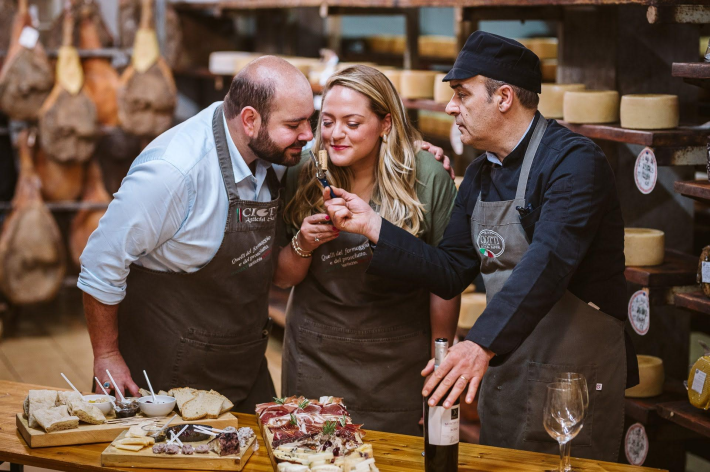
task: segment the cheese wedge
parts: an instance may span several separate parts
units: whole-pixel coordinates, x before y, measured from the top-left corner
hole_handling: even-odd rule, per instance
[[[566,92],[573,91],[580,91],[585,90],[585,84],[549,84],[543,83],[542,85],[538,108],[540,112],[545,118],[552,119],[558,119],[563,117],[563,99]]]
[[[645,228],[624,228],[624,253],[626,262],[626,266],[653,266],[662,264],[664,260],[664,250],[665,236],[663,231]]]
[[[621,97],[620,114],[620,121],[623,128],[652,130],[661,129],[669,129],[676,128],[679,123],[679,104],[677,95],[661,94],[632,94]]]
[[[118,443],[113,446],[117,449],[130,451],[134,452],[138,452],[144,448],[144,446],[140,445],[130,445],[118,444]]]
[[[563,117],[566,122],[577,124],[597,124],[618,122],[619,118],[619,94],[615,91],[589,91],[569,91],[564,94],[563,111]]]

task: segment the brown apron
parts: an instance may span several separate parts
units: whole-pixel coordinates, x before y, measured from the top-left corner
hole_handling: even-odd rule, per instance
[[[510,354],[494,358],[482,382],[478,409],[481,420],[481,444],[556,454],[559,450],[558,443],[550,437],[543,427],[543,411],[547,383],[554,382],[556,374],[564,372],[577,372],[586,376],[590,397],[588,414],[582,430],[572,443],[573,456],[608,461],[617,461],[621,441],[624,419],[624,395],[626,380],[626,363],[623,322],[596,309],[567,291],[518,348]],[[525,207],[525,192],[530,169],[548,123],[541,115],[524,158],[515,200],[484,203],[479,196],[471,220],[471,227],[474,245],[481,255],[481,269],[489,302],[501,289],[515,267],[530,246],[516,207]]]
[[[366,429],[414,435],[421,435],[421,429],[418,423],[422,415],[422,397],[423,379],[419,373],[431,356],[429,293],[397,281],[365,274],[372,253],[365,236],[342,232],[338,238],[319,247],[313,254],[313,258],[307,277],[293,289],[287,312],[283,359],[282,390],[285,395],[303,395],[311,399],[326,395],[343,397],[354,423],[363,423]]]
[[[127,296],[118,308],[119,347],[135,382],[143,385],[143,368],[148,372],[154,390],[187,387],[217,391],[228,397],[235,405],[235,411],[253,413],[255,403],[271,401],[275,391],[267,366],[265,355],[271,323],[268,313],[269,292],[274,266],[273,248],[276,237],[277,222],[280,217],[281,189],[272,167],[268,170],[267,181],[273,200],[267,203],[239,199],[223,123],[222,105],[215,110],[212,126],[220,168],[229,201],[229,207],[223,240],[213,259],[195,273],[172,273],[150,270],[133,264],[127,281]]]

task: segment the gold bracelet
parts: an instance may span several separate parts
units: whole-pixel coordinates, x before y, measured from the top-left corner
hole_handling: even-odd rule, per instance
[[[308,258],[312,257],[312,252],[304,251],[299,245],[297,241],[298,236],[300,233],[300,229],[292,239],[291,241],[291,245],[294,251],[299,257],[304,258]]]

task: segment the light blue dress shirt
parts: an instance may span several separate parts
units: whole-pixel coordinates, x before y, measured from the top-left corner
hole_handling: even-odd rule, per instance
[[[212,259],[222,242],[228,211],[228,199],[220,171],[212,130],[212,119],[215,108],[222,102],[216,102],[195,116],[162,134],[147,146],[134,162],[81,256],[81,272],[76,286],[104,304],[113,305],[120,303],[124,299],[129,266],[133,263],[153,270],[182,273],[197,271]],[[254,176],[239,153],[227,129],[227,122],[223,120],[236,182],[240,198],[245,200],[270,201],[271,195],[265,180],[270,163],[259,159],[256,163],[256,171]],[[286,171],[284,166],[273,165],[277,176],[280,180]]]

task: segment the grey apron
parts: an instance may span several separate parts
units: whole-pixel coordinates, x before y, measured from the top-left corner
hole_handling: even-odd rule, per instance
[[[547,383],[554,382],[556,374],[569,371],[581,373],[586,377],[590,396],[589,411],[582,430],[572,443],[573,456],[608,461],[617,461],[623,431],[626,364],[623,322],[588,305],[567,291],[516,350],[507,355],[494,358],[482,382],[478,408],[481,421],[481,444],[556,454],[560,447],[543,428],[543,411]],[[523,160],[515,201],[481,202],[480,193],[470,221],[474,245],[481,255],[481,269],[489,301],[500,291],[515,267],[530,246],[516,207],[525,207],[525,194],[529,172],[548,123],[541,115]]]
[[[269,292],[275,260],[272,256],[281,201],[279,182],[272,168],[268,170],[267,181],[273,200],[269,202],[246,201],[239,198],[223,124],[222,105],[215,110],[212,126],[220,168],[229,201],[229,209],[222,243],[212,260],[194,273],[170,273],[151,270],[133,264],[127,281],[127,296],[118,308],[119,348],[129,368],[134,381],[141,385],[145,368],[155,390],[188,387],[217,391],[228,397],[235,405],[235,411],[253,413],[255,403],[271,401],[275,391],[267,366],[265,355],[271,324],[268,314]]]
[[[365,236],[342,232],[338,238],[319,247],[313,254],[313,258],[307,277],[294,288],[287,311],[282,378],[283,395],[303,395],[311,399],[326,395],[343,397],[354,423],[363,423],[366,429],[414,435],[421,435],[421,429],[418,423],[422,415],[422,399],[423,377],[419,374],[431,356],[429,293],[397,281],[365,274],[373,253]]]

